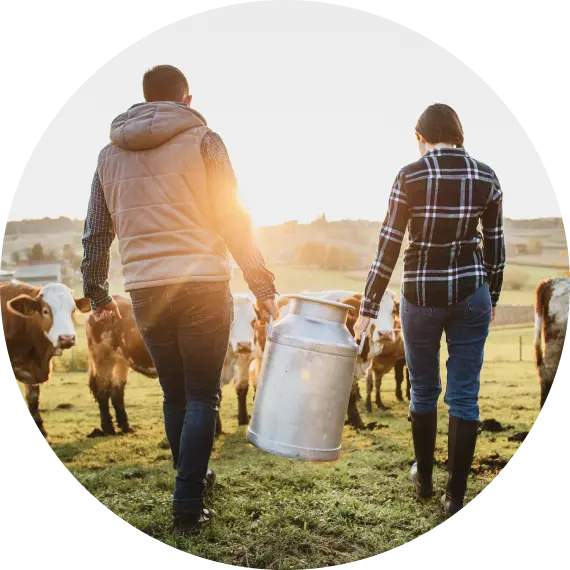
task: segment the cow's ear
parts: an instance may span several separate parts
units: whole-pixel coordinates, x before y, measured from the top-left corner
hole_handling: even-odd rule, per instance
[[[7,307],[9,311],[19,316],[26,318],[31,318],[35,314],[41,312],[42,306],[40,299],[35,299],[25,294],[22,294],[7,302]]]
[[[90,301],[88,298],[82,297],[84,298],[76,298],[74,299],[75,303],[76,306],[81,313],[87,313],[91,311],[91,306]]]

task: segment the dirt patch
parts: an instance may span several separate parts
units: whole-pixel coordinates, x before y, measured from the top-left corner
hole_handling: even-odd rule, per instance
[[[386,424],[381,424],[374,421],[373,421],[371,422],[370,422],[364,426],[364,429],[371,431],[387,428],[390,426]]]
[[[56,406],[56,409],[67,410],[71,409],[74,407],[73,404],[69,403],[62,403]]]
[[[508,459],[503,458],[499,454],[495,453],[489,456],[478,459],[471,469],[472,473],[478,474],[491,473],[497,473],[505,467],[508,462]]]
[[[508,441],[513,442],[523,442],[527,436],[529,432],[527,431],[525,432],[520,432],[516,433],[509,437],[508,436]]]
[[[123,475],[125,479],[141,479],[145,477],[145,473],[143,471],[135,469],[130,469],[132,470],[127,470],[122,472]]]
[[[506,431],[513,427],[508,425],[503,426],[500,422],[493,418],[487,419],[480,422],[479,433],[486,431],[487,432],[497,433]]]

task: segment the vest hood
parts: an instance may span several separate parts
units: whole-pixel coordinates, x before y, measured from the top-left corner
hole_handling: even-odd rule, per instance
[[[134,151],[156,148],[182,132],[197,127],[206,126],[206,121],[199,113],[183,103],[169,102],[146,102],[135,105],[114,119],[111,125],[110,137],[113,144],[122,149]]]

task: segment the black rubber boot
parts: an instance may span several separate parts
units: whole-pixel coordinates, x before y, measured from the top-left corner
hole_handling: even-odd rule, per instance
[[[412,424],[412,432],[416,462],[412,466],[409,477],[414,485],[418,498],[428,498],[434,495],[432,477],[437,428],[437,411],[426,414],[420,414],[410,411],[409,418]]]
[[[449,474],[446,494],[441,498],[446,518],[450,517],[460,510],[463,506],[467,483],[473,459],[478,431],[479,421],[465,420],[450,416],[449,421],[448,446],[448,470]]]

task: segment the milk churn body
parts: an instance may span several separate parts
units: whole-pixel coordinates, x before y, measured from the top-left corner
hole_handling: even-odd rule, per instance
[[[343,426],[354,375],[358,347],[346,327],[346,319],[351,306],[300,296],[292,297],[290,313],[272,328],[265,349],[259,383],[255,399],[251,423],[247,435],[249,441],[261,449],[276,454],[300,459],[327,461],[338,459]]]

